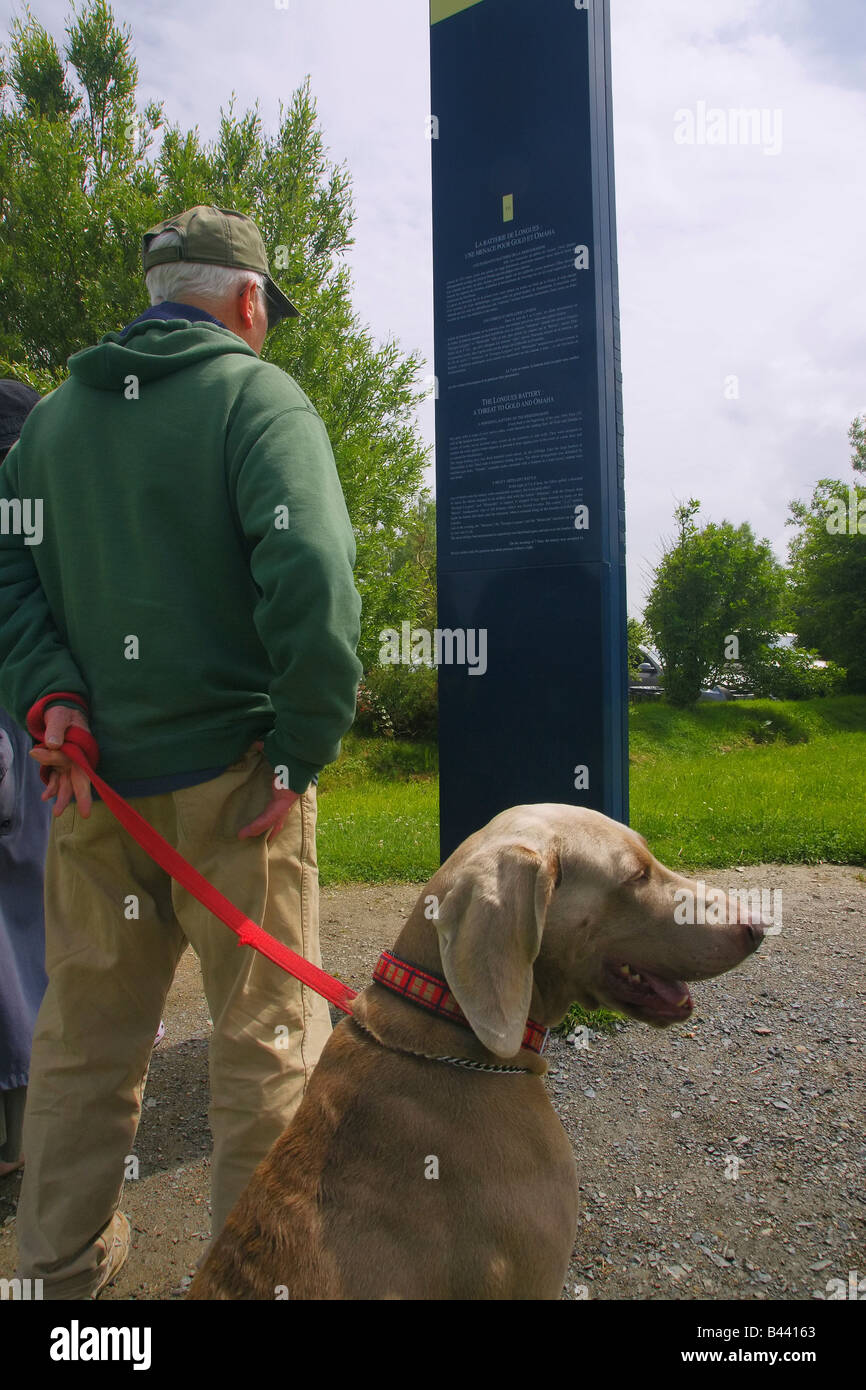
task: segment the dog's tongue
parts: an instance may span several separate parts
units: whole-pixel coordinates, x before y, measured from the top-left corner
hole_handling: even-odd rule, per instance
[[[683,1020],[689,1016],[693,1006],[688,987],[684,982],[676,980],[665,980],[643,968],[628,967],[625,974],[623,964],[609,963],[607,975],[614,996],[623,1001],[639,1007],[658,1017],[672,1021]]]
[[[685,1006],[685,1000],[687,995],[690,1003],[690,995],[687,985],[680,981],[666,981],[643,970],[642,977],[652,988],[654,993],[665,1003],[678,1011]]]

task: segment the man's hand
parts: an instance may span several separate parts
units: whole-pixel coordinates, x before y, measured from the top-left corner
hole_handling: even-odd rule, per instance
[[[279,789],[274,786],[271,800],[265,809],[258,817],[239,832],[238,838],[249,838],[261,835],[266,831],[271,831],[268,835],[269,844],[281,830],[291,809],[300,798],[300,794],[287,789]],[[264,745],[258,741],[255,746],[261,751]]]
[[[74,798],[83,817],[88,818],[91,812],[92,800],[89,780],[84,772],[59,751],[65,740],[66,730],[73,725],[90,731],[89,723],[80,709],[61,705],[51,706],[45,716],[45,728],[44,747],[35,747],[29,755],[42,765],[51,767],[50,779],[41,797],[44,802],[56,797],[53,816],[60,817]]]

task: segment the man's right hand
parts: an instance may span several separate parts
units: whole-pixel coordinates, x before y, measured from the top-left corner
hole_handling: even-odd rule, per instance
[[[282,829],[288,814],[301,795],[288,789],[279,789],[274,785],[271,799],[265,809],[258,817],[239,832],[238,838],[252,838],[269,830],[268,841],[269,844]],[[254,746],[261,752],[264,746],[262,742],[256,742]]]
[[[287,789],[283,790],[274,788],[272,797],[265,809],[256,819],[239,832],[238,838],[251,838],[270,830],[267,843],[270,843],[281,830],[291,809],[300,798],[300,794]]]
[[[83,817],[88,818],[91,812],[92,802],[90,782],[86,774],[59,751],[65,741],[67,728],[74,726],[90,731],[89,723],[80,709],[56,704],[48,710],[45,716],[44,746],[39,746],[31,750],[30,756],[42,765],[52,768],[42,800],[47,801],[56,797],[53,816],[60,817],[74,798]]]

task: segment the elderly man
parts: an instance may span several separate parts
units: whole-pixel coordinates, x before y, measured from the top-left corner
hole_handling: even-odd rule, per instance
[[[298,312],[271,279],[264,246],[255,224],[236,212],[198,206],[153,228],[144,237],[144,265],[152,306],[131,324],[70,358],[70,378],[36,407],[0,473],[0,504],[23,523],[0,534],[0,700],[19,719],[45,715],[47,748],[34,756],[51,769],[47,794],[57,799],[46,867],[46,995],[36,1024],[24,1134],[27,1160],[18,1215],[19,1276],[42,1278],[45,1298],[93,1298],[115,1275],[126,1256],[130,1227],[118,1208],[127,1157],[132,1154],[151,1047],[177,963],[190,943],[199,956],[211,1015],[212,1230],[216,1235],[250,1175],[294,1113],[331,1028],[326,1003],[249,949],[148,859],[58,750],[71,723],[91,728],[101,751],[100,773],[244,913],[307,958],[319,964],[315,774],[336,757],[355,710],[360,602],[352,577],[355,543],[326,430],[315,408],[292,378],[258,359],[269,324]],[[43,535],[22,534],[38,514]]]

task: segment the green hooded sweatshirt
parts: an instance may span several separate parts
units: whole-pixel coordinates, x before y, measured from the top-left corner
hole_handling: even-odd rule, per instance
[[[35,701],[60,690],[85,697],[106,781],[153,778],[229,764],[261,737],[271,766],[288,768],[288,785],[302,793],[319,770],[338,756],[342,737],[354,720],[357,685],[360,600],[353,581],[355,542],[324,422],[298,384],[275,365],[263,363],[242,339],[216,323],[149,319],[70,358],[70,378],[34,408],[0,472],[0,701],[22,724]]]

